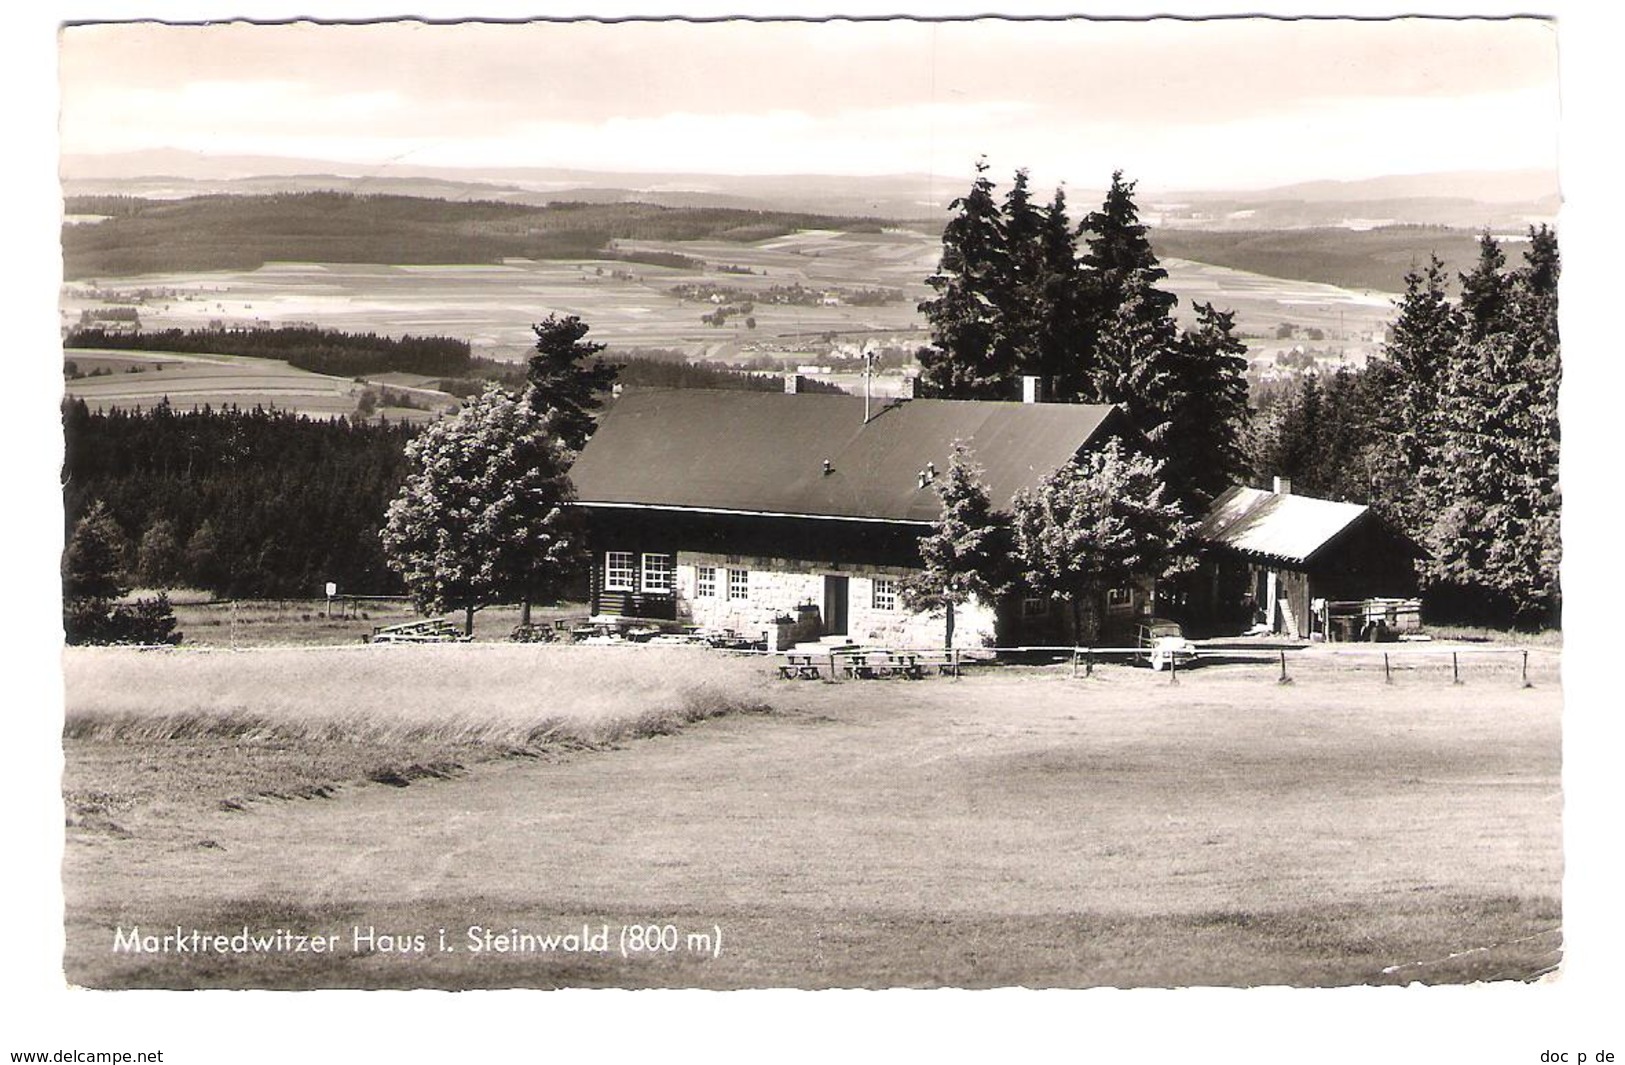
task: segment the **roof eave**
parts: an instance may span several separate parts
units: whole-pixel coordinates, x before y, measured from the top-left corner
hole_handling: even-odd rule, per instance
[[[797,519],[895,525],[924,528],[931,528],[935,523],[927,520],[886,517],[786,512],[730,508],[623,502],[577,500],[574,505],[591,509],[652,511],[674,513],[691,513],[715,515]]]

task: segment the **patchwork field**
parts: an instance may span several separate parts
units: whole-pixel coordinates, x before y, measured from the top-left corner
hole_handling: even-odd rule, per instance
[[[93,409],[147,410],[167,399],[176,410],[234,405],[246,411],[258,406],[314,417],[352,415],[369,382],[312,373],[277,360],[228,355],[210,355],[82,349],[68,349],[63,355],[83,376],[68,378],[63,386],[66,396],[83,400]],[[433,409],[452,409],[456,402],[445,393],[415,385],[389,383],[393,394],[410,397],[415,407],[381,405],[376,408],[393,421],[427,419]]]
[[[1373,660],[1300,655],[1288,686],[1266,664],[1215,665],[1168,677],[1119,666],[1076,680],[1067,667],[987,670],[958,680],[819,683],[774,680],[764,661],[680,649],[460,645],[230,652],[70,649],[66,655],[67,977],[93,987],[879,986],[1318,985],[1532,979],[1557,965],[1562,945],[1558,654],[1537,650],[1524,689],[1515,656],[1477,657],[1453,685],[1446,656],[1414,660],[1388,684]],[[332,950],[158,951],[162,936],[234,934],[319,936]]]
[[[68,283],[62,291],[63,322],[77,321],[83,312],[135,307],[144,329],[201,328],[215,321],[236,325],[314,322],[343,331],[447,335],[469,340],[478,355],[521,359],[535,341],[529,327],[550,313],[577,314],[592,326],[592,338],[619,348],[671,348],[697,358],[814,357],[828,352],[830,333],[841,343],[915,346],[927,336],[916,304],[933,294],[924,281],[935,270],[941,249],[938,239],[902,228],[872,235],[809,230],[755,243],[712,241],[618,241],[618,251],[635,253],[675,253],[705,262],[704,271],[627,262],[511,260],[483,265],[403,265],[272,263],[256,270],[145,276]],[[1326,338],[1311,346],[1340,349],[1355,363],[1374,350],[1393,311],[1390,295],[1277,278],[1169,258],[1167,287],[1181,297],[1184,317],[1196,299],[1233,310],[1257,357],[1291,346],[1274,340],[1281,322],[1322,330]],[[705,300],[681,299],[670,290],[682,284],[710,284],[752,293],[797,283],[813,290],[883,288],[901,291],[903,299],[876,306],[755,304],[753,330],[738,315],[719,328],[700,321],[714,306]]]

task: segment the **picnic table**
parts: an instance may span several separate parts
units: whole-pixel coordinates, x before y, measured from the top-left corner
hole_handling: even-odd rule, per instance
[[[465,634],[456,625],[445,619],[430,619],[405,623],[392,626],[375,628],[367,640],[372,643],[413,643],[468,642],[473,638]]]
[[[822,678],[822,674],[811,653],[785,653],[786,662],[778,666],[783,679],[809,679],[816,680]]]

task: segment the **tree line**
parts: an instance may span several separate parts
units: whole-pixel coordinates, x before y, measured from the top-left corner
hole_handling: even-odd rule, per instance
[[[1558,391],[1561,377],[1557,308],[1561,263],[1556,233],[1544,226],[1531,228],[1520,266],[1509,265],[1500,241],[1485,234],[1472,269],[1454,277],[1437,255],[1408,273],[1384,356],[1360,370],[1341,370],[1330,378],[1309,376],[1261,404],[1247,445],[1256,471],[1292,476],[1296,490],[1370,505],[1429,551],[1422,575],[1432,615],[1502,625],[1557,625],[1560,613],[1560,520]]]
[[[1233,313],[1195,303],[1196,325],[1180,330],[1173,316],[1178,297],[1158,287],[1168,276],[1156,257],[1133,197],[1135,185],[1115,172],[1103,204],[1073,225],[1062,188],[1042,207],[1033,199],[1025,170],[1017,170],[1009,192],[999,199],[984,160],[968,193],[953,202],[938,270],[926,280],[938,295],[919,306],[930,326],[931,344],[919,352],[922,395],[963,399],[1019,399],[1021,377],[1039,377],[1052,401],[1120,404],[1145,436],[1174,500],[1192,516],[1247,471],[1242,442],[1248,419],[1245,346],[1234,334]]]
[[[65,445],[63,488],[67,538],[85,517],[98,509],[107,520],[100,533],[114,543],[116,583],[153,588],[193,587],[227,598],[302,598],[317,595],[329,579],[357,594],[400,594],[404,585],[387,564],[378,536],[385,508],[406,475],[405,446],[416,432],[410,425],[315,419],[278,412],[204,409],[180,414],[164,403],[149,411],[91,411],[83,401],[69,399],[63,406]]]
[[[326,328],[285,326],[248,328],[172,329],[131,333],[110,332],[96,328],[80,328],[70,331],[64,341],[64,347],[232,355],[276,359],[310,372],[343,377],[392,372],[454,377],[470,373],[472,349],[467,341],[449,337],[405,335],[397,338],[370,333],[350,333]]]
[[[1531,228],[1522,266],[1510,267],[1497,239],[1485,233],[1474,269],[1459,276],[1460,298],[1451,299],[1447,266],[1436,256],[1409,272],[1384,354],[1363,369],[1304,377],[1250,408],[1245,359],[1230,313],[1196,303],[1196,327],[1180,330],[1172,319],[1177,297],[1157,287],[1165,278],[1133,202],[1134,185],[1115,173],[1103,205],[1072,227],[1061,189],[1045,208],[1034,205],[1022,170],[1001,201],[982,163],[970,191],[953,203],[938,271],[927,280],[938,295],[922,304],[933,343],[918,354],[926,394],[962,399],[1014,399],[1019,376],[1037,376],[1059,402],[1117,403],[1145,435],[1125,453],[1083,457],[1016,502],[1014,514],[993,512],[977,494],[973,456],[961,456],[943,487],[943,518],[923,546],[927,572],[905,591],[916,608],[948,611],[968,593],[1017,587],[1073,603],[1075,623],[1111,582],[1188,573],[1192,522],[1230,484],[1287,476],[1298,492],[1370,505],[1428,551],[1420,573],[1431,617],[1505,625],[1556,625],[1559,617],[1558,244],[1549,227]],[[1138,558],[1111,562],[1134,539],[1144,546]],[[1005,542],[1004,563],[989,561],[987,542]]]

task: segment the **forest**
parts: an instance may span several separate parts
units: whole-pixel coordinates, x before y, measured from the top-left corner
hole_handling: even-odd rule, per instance
[[[756,241],[807,228],[877,232],[878,221],[787,212],[720,208],[671,208],[639,203],[604,204],[554,203],[543,207],[488,201],[451,201],[407,196],[312,192],[256,196],[212,195],[169,201],[98,197],[67,199],[66,213],[104,216],[96,223],[62,227],[64,277],[68,280],[153,273],[255,269],[270,261],[421,264],[494,262],[506,258],[551,259],[617,258],[642,262],[648,257],[611,247],[613,240],[695,240]]]
[[[282,360],[301,370],[341,377],[394,372],[453,377],[469,373],[471,364],[470,346],[465,340],[436,336],[394,338],[370,333],[358,334],[311,327],[266,327],[249,329],[164,330],[139,332],[111,332],[97,328],[80,328],[67,333],[63,347],[246,356]]]
[[[416,430],[404,424],[312,419],[269,411],[207,410],[179,413],[163,405],[149,412],[91,412],[82,401],[70,400],[63,405],[65,448],[63,475],[66,530],[72,530],[99,500],[123,535],[117,550],[135,585],[154,588],[194,587],[225,597],[284,598],[317,596],[330,579],[352,594],[399,594],[400,580],[385,564],[378,538],[385,508],[406,474],[405,446]]]

